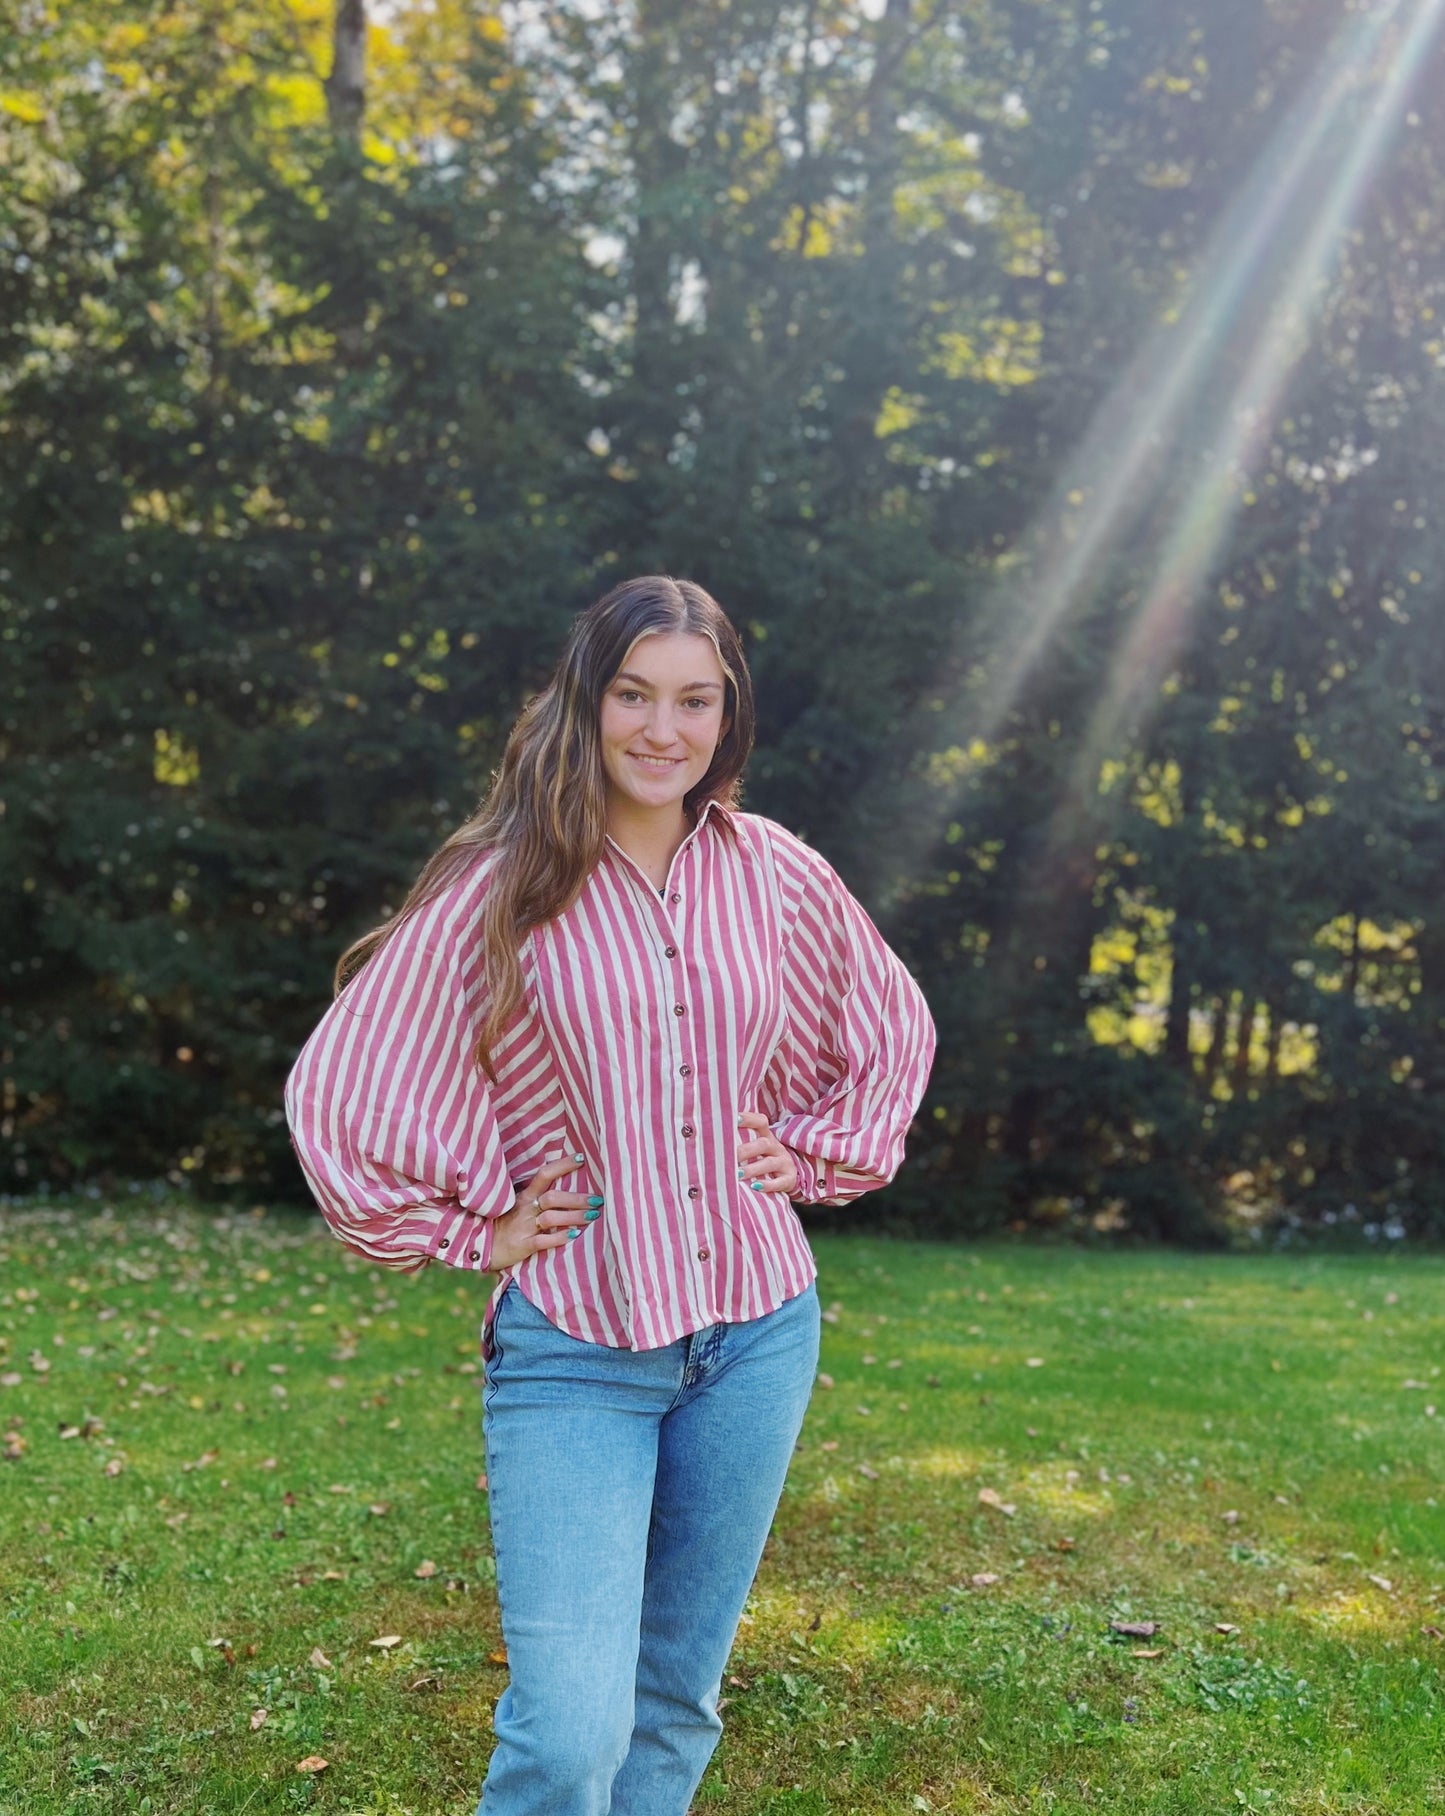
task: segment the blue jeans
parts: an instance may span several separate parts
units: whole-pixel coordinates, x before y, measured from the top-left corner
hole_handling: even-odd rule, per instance
[[[484,1395],[489,1495],[502,1621],[511,1675],[495,1714],[496,1740],[478,1816],[683,1816],[722,1729],[715,1706],[724,1668],[777,1504],[815,1377],[820,1313],[813,1286],[759,1320],[710,1326],[661,1349],[633,1352],[580,1341],[560,1331],[511,1286],[497,1309]]]

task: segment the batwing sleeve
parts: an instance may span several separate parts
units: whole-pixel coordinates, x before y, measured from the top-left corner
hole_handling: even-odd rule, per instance
[[[496,1216],[510,1209],[515,1198],[485,1075],[472,1056],[484,1014],[475,926],[480,904],[476,880],[452,885],[401,924],[332,1002],[295,1062],[285,1088],[285,1110],[298,1161],[328,1226],[346,1245],[387,1269],[414,1273],[432,1260],[477,1272],[489,1268]]]
[[[799,1175],[798,1202],[842,1204],[891,1181],[903,1161],[905,1138],[926,1086],[935,1046],[935,1027],[918,984],[829,864],[790,834],[778,862],[786,912],[782,972],[786,1030],[765,1084],[764,1107],[775,1135],[792,1152]]]

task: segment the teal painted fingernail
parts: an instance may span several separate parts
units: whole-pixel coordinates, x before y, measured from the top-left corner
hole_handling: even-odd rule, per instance
[[[736,1176],[740,1180],[744,1180],[746,1176],[744,1170],[739,1169]]]
[[[581,1235],[581,1230],[576,1227],[568,1228],[567,1237],[569,1241],[575,1240]]]
[[[583,1164],[584,1160],[584,1156],[580,1152],[574,1154],[572,1158],[577,1165]]]
[[[751,1189],[758,1193],[764,1189],[759,1181],[750,1181]]]
[[[589,1207],[602,1207],[605,1203],[605,1197],[595,1194],[588,1197],[587,1203]]]
[[[601,1212],[598,1210],[588,1210],[585,1214],[585,1221],[589,1223],[593,1222],[600,1218]]]

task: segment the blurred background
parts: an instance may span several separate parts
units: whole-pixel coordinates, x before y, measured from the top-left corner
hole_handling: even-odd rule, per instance
[[[761,709],[747,800],[827,853],[919,975],[941,1026],[938,1064],[887,1222],[926,1235],[1007,1229],[1206,1243],[1354,1226],[1382,1243],[1444,1231],[1445,651],[1440,592],[1445,466],[1445,0],[295,0],[15,0],[0,46],[0,1186],[13,1196],[149,1182],[223,1199],[300,1196],[278,1094],[344,945],[397,904],[424,858],[475,805],[523,699],[545,679],[573,614],[621,576],[664,569],[707,585],[743,629]]]

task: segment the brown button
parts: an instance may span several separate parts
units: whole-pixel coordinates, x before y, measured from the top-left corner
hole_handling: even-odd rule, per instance
[[[680,1067],[680,1075],[684,1077],[691,1077],[693,1069],[690,1065],[685,1064]]]
[[[450,1238],[442,1238],[439,1243],[439,1248],[444,1249],[449,1248]]]
[[[695,1132],[692,1124],[684,1124],[681,1129],[681,1133],[684,1138],[692,1138]]]
[[[470,1259],[474,1262],[480,1261],[480,1251],[477,1249],[473,1249],[470,1253]]]
[[[674,904],[680,903],[681,899],[682,899],[680,893],[673,892],[669,898],[670,902]]]
[[[674,1009],[674,1014],[680,1017],[685,1014],[685,1005],[677,1004]]]
[[[665,956],[671,959],[676,957],[676,948],[671,946],[665,948]]]
[[[701,1261],[707,1261],[710,1257],[710,1250],[705,1247],[697,1250],[697,1258]]]
[[[690,1199],[697,1199],[701,1194],[700,1187],[693,1185],[688,1188],[687,1194]]]

